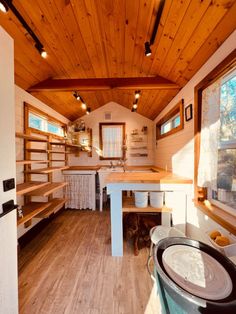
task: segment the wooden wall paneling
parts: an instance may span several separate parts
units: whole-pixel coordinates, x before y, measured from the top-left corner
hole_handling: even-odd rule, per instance
[[[36,0],[41,11],[44,12],[47,24],[51,28],[47,31],[50,31],[50,34],[47,34],[46,42],[50,43],[50,46],[57,46],[56,54],[60,56],[58,60],[66,66],[68,76],[71,77],[72,73],[75,73],[75,75],[79,75],[83,70],[81,67],[78,71],[77,63],[78,65],[78,60],[77,56],[75,52],[76,48],[74,47],[73,43],[70,38],[70,34],[67,33],[65,26],[61,17],[57,9],[57,7],[54,3],[54,1],[40,1]],[[35,7],[35,2],[31,4]],[[57,35],[55,39],[53,35]],[[45,37],[46,33],[45,31],[44,35]]]
[[[217,25],[227,12],[236,0],[232,0],[226,1],[217,0],[211,4],[202,19],[198,26],[192,35],[187,45],[180,55],[178,59],[171,69],[170,73],[167,77],[172,80],[176,81],[181,73],[183,73],[194,56],[202,45],[207,39],[210,33],[214,31],[214,30]]]
[[[94,53],[92,50],[91,53],[93,53],[90,58],[91,60],[91,64],[94,74],[94,76],[99,77],[106,77],[108,72],[108,63],[107,65],[105,61],[106,59],[106,53],[103,41],[101,39],[101,31],[100,22],[98,16],[96,4],[97,1],[89,0],[88,0],[84,2],[85,9],[87,13],[87,17],[93,36],[94,43],[96,48],[96,55],[94,58]],[[87,45],[86,41],[85,43],[85,47]]]
[[[188,44],[190,40],[193,33],[198,26],[198,25],[205,13],[212,1],[210,0],[205,1],[190,1],[189,5],[185,11],[181,22],[175,35],[173,38],[171,46],[165,52],[165,58],[163,58],[163,62],[158,70],[159,73],[164,73],[167,77],[170,72],[174,63],[177,67],[176,63],[182,51]]]
[[[226,37],[230,36],[232,29],[236,29],[236,0],[234,4],[230,9],[214,30],[208,37],[207,39],[199,49],[194,56],[194,57],[185,70],[182,74],[180,74],[176,82],[181,86],[185,85],[189,80],[200,68],[205,62],[224,41]]]
[[[191,1],[189,0],[185,0],[187,1],[173,1],[171,7],[170,7],[167,19],[163,29],[162,35],[157,44],[156,53],[158,59],[155,59],[155,62],[153,62],[151,70],[152,73],[159,73],[159,71],[163,63],[163,61],[168,53],[180,25],[184,17],[186,11]]]
[[[76,20],[79,27],[79,29],[83,30],[81,33],[81,37],[82,37],[85,44],[86,50],[92,65],[94,74],[96,75],[96,69],[97,71],[97,76],[101,75],[100,69],[101,65],[104,61],[102,58],[104,54],[103,51],[102,47],[100,45],[96,45],[95,40],[95,35],[92,30],[90,24],[89,13],[86,7],[86,5],[84,0],[78,1],[72,0],[71,3],[72,4]],[[92,12],[93,15],[97,14],[96,10],[95,12]],[[97,70],[94,65],[98,65]]]
[[[58,9],[60,13],[63,18],[64,24],[70,34],[71,38],[71,40],[76,48],[76,51],[78,55],[78,59],[77,63],[78,71],[82,66],[82,70],[79,74],[81,78],[89,76],[89,77],[93,77],[95,76],[95,72],[93,68],[93,66],[88,54],[87,47],[88,49],[87,44],[84,40],[82,36],[81,30],[78,24],[76,16],[76,12],[74,10],[74,5],[71,0],[70,5],[66,6],[65,7],[64,0],[56,0],[56,2]]]
[[[135,49],[136,31],[136,27],[138,20],[139,4],[138,6],[136,1],[126,1],[125,4],[125,29],[124,50],[124,63],[122,68],[123,70],[123,75],[127,77],[128,73],[132,73],[132,67],[133,57]]]

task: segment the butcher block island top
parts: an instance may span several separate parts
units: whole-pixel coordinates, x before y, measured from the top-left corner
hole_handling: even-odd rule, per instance
[[[192,179],[187,178],[179,176],[170,172],[158,169],[154,167],[150,167],[148,168],[154,169],[158,172],[135,172],[135,168],[133,172],[116,172],[112,173],[107,177],[106,182],[107,184],[112,183],[148,183],[177,184],[191,184],[193,183]]]

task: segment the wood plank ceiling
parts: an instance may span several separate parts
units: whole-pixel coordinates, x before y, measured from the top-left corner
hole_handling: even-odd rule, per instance
[[[155,42],[152,48],[152,57],[144,57],[144,43],[150,39],[159,5],[159,0],[38,0],[31,1],[23,0],[12,0],[15,6],[39,38],[48,54],[47,60],[42,59],[35,48],[31,38],[11,12],[6,14],[0,13],[0,25],[15,39],[15,83],[26,90],[30,87],[49,78],[81,78],[142,77],[159,75],[183,87],[222,43],[236,29],[236,0],[166,0]],[[32,94],[71,120],[74,120],[84,114],[79,102],[75,100],[70,91],[57,92],[41,91]],[[177,93],[178,89],[164,90],[143,90],[137,112],[153,120]],[[134,90],[114,90],[104,91],[85,91],[81,93],[88,106],[95,110],[110,101],[114,101],[126,107],[131,109],[133,100]]]

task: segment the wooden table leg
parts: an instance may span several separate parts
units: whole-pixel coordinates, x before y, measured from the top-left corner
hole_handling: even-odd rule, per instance
[[[122,191],[114,191],[110,194],[111,204],[111,240],[112,252],[112,256],[123,256],[123,231],[122,210]]]

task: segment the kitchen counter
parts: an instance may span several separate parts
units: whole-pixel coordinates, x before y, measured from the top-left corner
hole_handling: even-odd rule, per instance
[[[133,168],[134,172],[116,172],[109,174],[106,181],[107,185],[109,183],[162,183],[183,184],[191,184],[193,183],[192,179],[187,178],[176,175],[170,172],[167,172],[159,169],[155,167],[150,167],[147,169],[151,169],[155,171],[151,173],[149,172],[145,173],[145,172],[140,173],[134,171],[138,168]]]
[[[70,167],[66,170],[79,170],[77,171],[84,170],[94,170],[96,171],[100,169],[100,166],[96,165],[98,166],[68,166]]]
[[[123,197],[123,191],[159,191],[164,192],[165,205],[160,208],[156,208],[156,213],[157,212],[161,213],[161,224],[170,228],[172,220],[174,226],[185,234],[186,232],[186,217],[187,209],[193,196],[192,193],[192,179],[182,177],[155,167],[149,166],[143,169],[147,169],[148,172],[143,171],[142,167],[133,167],[126,170],[129,172],[110,172],[106,179],[107,193],[110,194],[111,204],[111,234],[112,256],[123,256],[123,223],[122,218],[123,210],[127,212],[125,204],[125,200]],[[132,205],[132,212],[135,212],[135,209],[140,212],[140,208],[135,208],[135,204]],[[142,208],[143,212],[145,212],[145,208]],[[170,211],[165,211],[167,207]],[[138,171],[142,169],[142,173]],[[146,208],[146,212],[148,212],[148,208]],[[151,208],[154,212],[155,209]],[[133,201],[131,198],[131,204]]]

